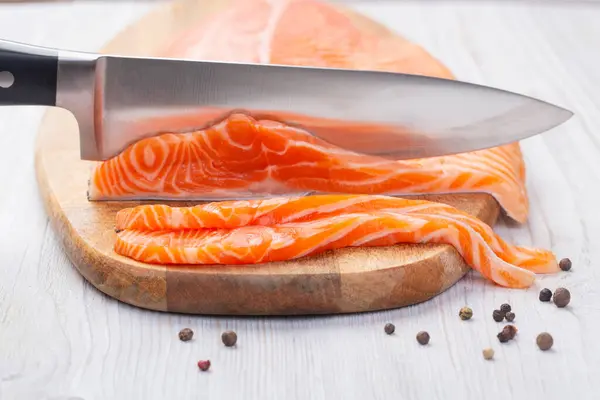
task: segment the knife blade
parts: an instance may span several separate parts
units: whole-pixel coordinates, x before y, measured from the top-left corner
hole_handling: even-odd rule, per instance
[[[453,80],[388,72],[177,59],[171,58],[129,57],[62,50],[0,40],[0,73],[11,74],[12,85],[0,83],[0,105],[38,105],[59,107],[71,111],[79,125],[81,159],[105,160],[117,155],[129,145],[143,138],[166,132],[183,132],[205,128],[236,112],[246,113],[258,119],[270,119],[300,128],[334,145],[350,151],[396,159],[422,158],[473,151],[518,141],[556,127],[569,119],[574,113],[561,107],[530,97],[495,88]]]

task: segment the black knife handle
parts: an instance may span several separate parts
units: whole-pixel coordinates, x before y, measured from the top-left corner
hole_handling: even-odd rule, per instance
[[[51,49],[0,40],[0,105],[33,105],[56,106],[58,65],[58,50]]]

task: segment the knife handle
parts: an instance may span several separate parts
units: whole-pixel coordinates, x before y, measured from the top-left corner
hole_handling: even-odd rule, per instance
[[[58,67],[58,50],[0,40],[0,105],[34,105],[55,106],[56,102]]]

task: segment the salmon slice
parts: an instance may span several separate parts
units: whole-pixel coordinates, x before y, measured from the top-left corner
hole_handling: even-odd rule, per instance
[[[494,233],[490,227],[473,217],[450,206],[421,200],[410,200],[384,196],[322,195],[318,196],[210,203],[191,207],[171,207],[164,205],[147,205],[121,210],[117,215],[117,240],[114,248],[117,253],[143,262],[163,264],[253,264],[274,261],[287,261],[339,248],[388,246],[400,243],[441,243],[453,246],[469,265],[487,278],[502,286],[517,288],[529,287],[535,279],[535,273],[557,272],[558,268],[554,255],[547,251],[509,245]]]
[[[529,207],[525,183],[525,168],[519,144],[515,143],[491,149],[456,155],[406,161],[394,161],[352,153],[317,139],[301,129],[269,120],[267,111],[263,116],[232,115],[206,129],[185,133],[165,133],[137,142],[116,157],[96,165],[92,172],[88,193],[90,200],[127,200],[142,199],[177,200],[215,200],[323,193],[401,195],[412,194],[482,192],[493,196],[510,217],[520,222],[526,222]],[[360,15],[330,4],[313,0],[242,0],[231,2],[230,6],[190,31],[185,32],[162,51],[160,55],[198,59],[366,69],[409,73],[453,79],[452,73],[423,48]],[[386,135],[375,127],[349,124],[336,131],[327,120],[309,122],[322,134],[347,134],[349,139],[362,137],[357,134],[368,131],[380,138]],[[200,127],[215,116],[209,114],[180,116],[173,123],[173,132],[179,123],[197,121]]]
[[[116,230],[162,231],[216,229],[233,229],[248,226],[275,226],[292,223],[307,222],[354,213],[384,212],[417,216],[434,216],[440,221],[446,220],[450,223],[459,223],[468,225],[484,240],[495,254],[505,261],[536,273],[550,273],[556,271],[556,261],[554,255],[548,251],[510,245],[494,233],[491,227],[467,213],[445,204],[421,200],[413,200],[377,195],[318,195],[303,197],[282,197],[260,200],[244,200],[207,203],[189,207],[173,207],[166,205],[146,205],[128,208],[118,211],[116,218]]]

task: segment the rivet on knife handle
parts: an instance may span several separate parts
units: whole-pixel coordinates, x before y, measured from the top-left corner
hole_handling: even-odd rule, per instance
[[[0,105],[37,105],[56,106],[58,63],[58,52],[51,49],[44,49],[17,43],[0,40]]]

